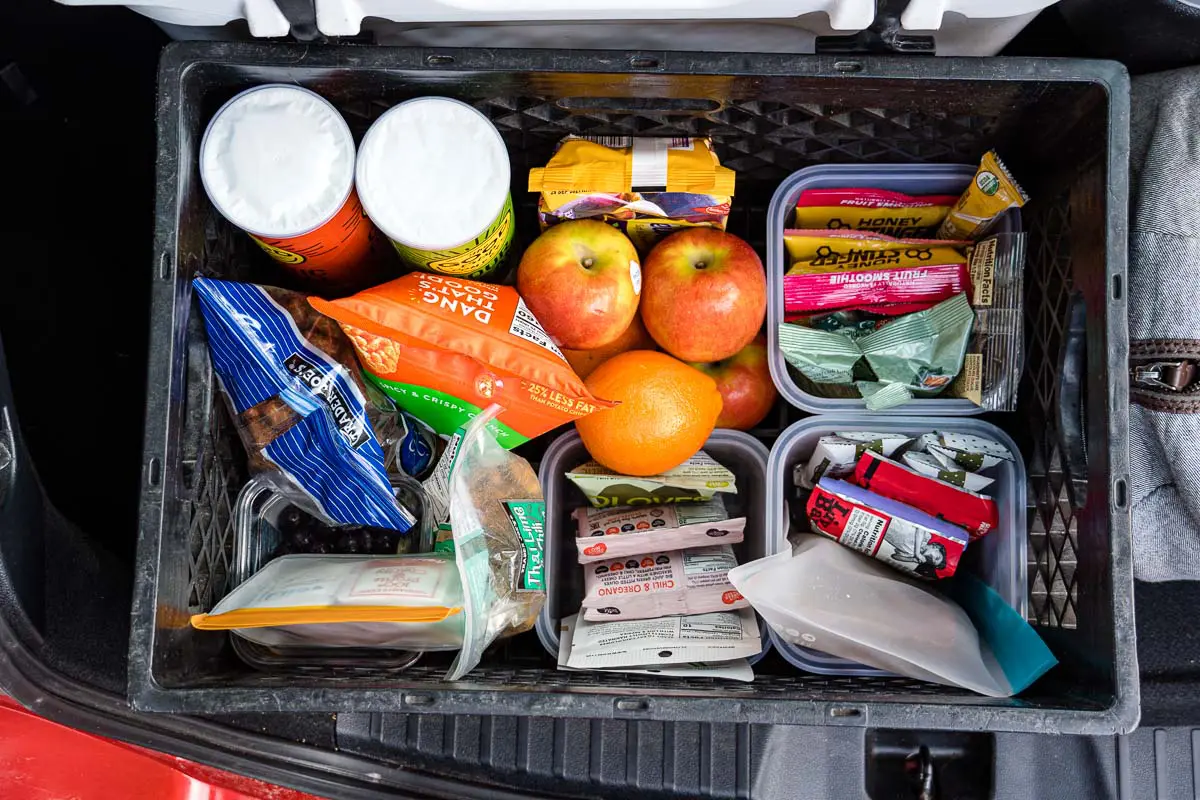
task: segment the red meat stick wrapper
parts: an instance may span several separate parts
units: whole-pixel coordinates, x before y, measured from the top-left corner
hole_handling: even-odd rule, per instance
[[[935,478],[919,474],[896,462],[871,451],[865,451],[856,464],[853,481],[860,486],[881,495],[914,507],[932,516],[965,529],[970,535],[971,541],[976,541],[999,524],[998,507],[992,499],[966,490]]]
[[[842,545],[866,554],[914,577],[933,580],[952,576],[969,541],[966,531],[914,508],[844,481],[822,477],[809,497],[807,510],[812,529],[836,540]]]
[[[785,313],[828,311],[885,304],[898,305],[916,305],[923,309],[963,292],[970,293],[969,267],[965,264],[946,264],[893,269],[785,275],[783,279]]]

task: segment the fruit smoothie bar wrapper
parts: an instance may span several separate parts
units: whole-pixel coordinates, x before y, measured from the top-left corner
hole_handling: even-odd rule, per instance
[[[723,544],[734,544],[743,541],[746,517],[730,519],[720,498],[716,497],[708,503],[599,509],[588,507],[578,509],[572,514],[577,523],[577,545],[579,563],[583,564],[650,553]]]
[[[761,652],[762,646],[758,624],[754,611],[747,606],[741,610],[641,620],[625,620],[601,623],[590,622],[580,615],[576,618],[571,650],[566,660],[566,666],[573,669],[613,669],[629,666],[642,668],[710,662],[723,662],[752,657]]]
[[[953,195],[913,196],[898,192],[873,188],[830,188],[804,190],[797,201],[794,226],[803,229],[837,229],[877,233],[898,237],[924,237],[934,233],[958,198]]]
[[[990,149],[982,158],[980,166],[970,184],[943,221],[936,234],[939,239],[976,240],[986,235],[1002,214],[1012,208],[1020,208],[1029,201],[1029,197],[1012,176],[995,151]]]
[[[655,476],[637,477],[621,475],[594,461],[586,463],[564,475],[580,489],[595,508],[605,508],[673,503],[701,503],[709,501],[721,493],[736,494],[736,476],[703,451],[699,451],[682,464],[664,473]]]
[[[858,461],[854,473],[854,483],[877,494],[904,503],[966,530],[970,535],[971,541],[977,540],[999,525],[999,513],[996,503],[991,499],[935,478],[922,475],[877,453],[865,452]]]
[[[902,457],[906,465],[915,472],[978,493],[989,487],[995,481],[985,476],[970,472],[960,467],[950,468],[928,453],[910,452],[905,452]]]
[[[737,566],[736,558],[729,544],[679,551],[661,552],[587,564],[584,569],[583,617],[588,621],[602,621],[620,619],[644,619],[668,615],[699,614],[743,608],[748,603],[728,581],[727,572]]]
[[[588,633],[594,635],[598,624],[579,620],[579,615],[572,615],[562,619],[559,624],[559,646],[557,665],[559,670],[578,671],[584,669],[635,674],[690,678],[715,678],[745,682],[752,682],[754,677],[753,669],[744,657],[726,661],[693,662],[674,665],[659,664],[633,665],[614,667],[592,667],[584,668],[567,666],[574,648],[575,630],[581,625],[587,626]],[[641,623],[634,621],[615,625],[636,625]],[[602,623],[607,627],[615,623]],[[657,621],[650,620],[651,625]]]
[[[917,509],[840,480],[823,478],[814,489],[807,503],[807,511],[812,529],[834,539],[843,545],[877,559],[899,570],[920,578],[933,580],[952,576],[969,541],[966,531]]]
[[[315,309],[338,322],[354,345],[365,373],[394,403],[446,437],[453,434],[492,403],[504,410],[490,425],[499,442],[508,450],[558,426],[615,404],[591,395],[514,288],[427,273],[416,272],[336,301],[308,298]]]
[[[850,231],[789,229],[784,231],[784,241],[789,261],[788,275],[851,271],[891,269],[910,267],[964,264],[968,261],[960,248],[969,246],[969,241],[962,242],[921,239],[899,239],[881,234]]]
[[[543,229],[559,222],[577,219],[599,219],[623,230],[643,256],[665,236],[687,227],[713,227],[724,230],[731,206],[736,177],[734,171],[720,165],[710,139],[695,137],[636,137],[616,136],[586,137],[570,136],[563,140],[546,166],[530,170],[528,191],[539,192],[539,219]]]
[[[841,478],[853,475],[856,464],[863,454],[869,451],[891,456],[914,440],[901,434],[866,432],[835,432],[835,434],[820,437],[812,454],[805,464],[798,464],[794,469],[794,483],[803,488],[811,488],[824,477]]]
[[[783,277],[784,311],[787,316],[849,309],[874,311],[895,316],[927,309],[956,295],[970,291],[969,267],[963,263],[858,271],[827,272],[812,274],[788,274]]]

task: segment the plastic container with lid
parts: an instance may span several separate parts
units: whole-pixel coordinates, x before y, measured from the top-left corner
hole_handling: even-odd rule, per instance
[[[984,413],[982,408],[963,398],[918,398],[881,412],[869,412],[862,397],[844,398],[823,397],[807,390],[802,384],[817,388],[790,368],[779,347],[778,327],[784,320],[783,277],[788,266],[783,237],[793,220],[796,203],[804,190],[823,188],[877,188],[913,195],[958,195],[968,186],[977,169],[977,165],[909,164],[873,165],[838,164],[808,167],[792,174],[775,191],[768,211],[767,254],[768,301],[767,310],[768,361],[773,380],[780,394],[788,403],[811,413],[856,413],[890,415],[947,415],[964,416]],[[1020,213],[1008,212],[998,222],[994,233],[1021,231]]]
[[[536,624],[536,632],[547,652],[557,658],[559,647],[558,620],[578,612],[583,595],[583,566],[578,563],[575,542],[576,523],[571,517],[573,510],[588,505],[583,493],[565,477],[565,473],[591,460],[577,432],[571,431],[560,436],[547,449],[538,471],[546,505],[544,541],[544,557],[547,598]],[[748,434],[734,430],[716,429],[702,449],[736,475],[738,494],[720,494],[730,517],[747,516],[744,541],[732,546],[740,564],[771,554],[773,537],[763,491],[767,482],[767,447]],[[770,645],[766,624],[759,618],[764,645],[763,652],[747,660],[754,665],[768,652]]]
[[[307,672],[318,671],[322,674],[359,673],[402,670],[414,665],[421,656],[420,652],[393,649],[299,646],[268,647],[231,634],[232,647],[241,659],[255,668],[270,671]],[[239,494],[233,512],[233,546],[230,589],[245,582],[270,560],[283,540],[280,523],[282,513],[296,504],[277,492],[269,480],[259,477],[248,481]],[[432,550],[433,522],[430,510],[422,504],[419,527],[400,537],[400,552],[426,552]],[[408,494],[408,503],[415,503],[421,489],[416,480],[392,476],[393,487]]]
[[[506,146],[496,127],[480,112],[461,101],[440,97],[421,97],[395,105],[372,123],[360,145],[356,169],[357,183],[367,215],[392,241],[404,262],[420,270],[458,277],[480,279],[495,275],[504,268],[515,231],[512,199],[509,190],[511,170]]]
[[[359,288],[379,276],[383,261],[377,233],[367,218],[354,188],[355,146],[349,127],[337,109],[320,95],[303,88],[279,84],[267,84],[245,90],[226,102],[210,120],[200,147],[200,174],[206,193],[221,215],[246,233],[274,260],[312,288],[333,293]]]
[[[771,541],[771,555],[789,548],[790,500],[794,495],[793,468],[806,462],[821,436],[841,431],[870,431],[915,436],[934,431],[956,432],[990,438],[1006,446],[1016,457],[1015,461],[1002,463],[985,474],[995,480],[986,493],[998,504],[1000,519],[999,527],[969,545],[960,564],[960,569],[970,571],[986,583],[1023,617],[1028,616],[1027,575],[1026,472],[1023,458],[1013,440],[999,428],[985,421],[970,418],[884,417],[862,414],[832,414],[811,417],[795,423],[783,432],[772,447],[768,467],[767,504],[768,526],[775,534]],[[771,637],[775,647],[788,662],[803,670],[821,675],[878,676],[890,674],[881,670],[787,642],[772,630]]]

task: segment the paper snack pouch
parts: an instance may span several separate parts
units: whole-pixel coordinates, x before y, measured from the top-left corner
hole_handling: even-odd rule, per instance
[[[906,465],[915,472],[958,486],[977,493],[982,491],[994,483],[993,479],[985,476],[970,472],[960,467],[949,468],[936,458],[928,453],[920,452],[905,452],[902,457]]]
[[[309,298],[314,308],[338,321],[355,346],[366,375],[398,405],[444,435],[451,435],[489,404],[499,404],[504,410],[490,427],[500,444],[509,449],[553,428],[613,404],[591,396],[514,288],[425,273],[413,273],[344,299],[332,301]]]
[[[672,677],[695,678],[717,678],[751,683],[754,678],[753,669],[745,658],[737,658],[726,661],[702,661],[668,665],[662,664],[609,666],[603,667],[571,667],[568,663],[574,650],[575,630],[582,625],[589,640],[600,630],[605,630],[613,623],[589,623],[574,614],[560,619],[558,626],[559,648],[557,656],[558,670],[573,671],[593,670]],[[656,620],[616,623],[620,627],[631,627],[640,626],[644,632],[650,634],[658,628]],[[713,654],[722,659],[725,654],[719,650]]]
[[[973,473],[992,468],[1005,461],[1011,462],[1015,460],[1013,453],[1004,445],[994,440],[970,434],[943,432],[937,432],[921,437],[917,446],[930,454],[948,469],[963,469]]]
[[[778,327],[778,340],[780,349],[787,363],[816,383],[837,384],[850,384],[855,380],[854,369],[862,354],[854,340],[853,336],[843,332],[831,332],[782,322]]]
[[[727,572],[737,566],[736,558],[729,544],[680,551],[660,552],[587,564],[584,569],[583,618],[589,622],[622,619],[645,619],[669,615],[706,613],[743,608],[748,604],[728,581]]]
[[[807,511],[813,530],[835,539],[842,545],[866,554],[913,576],[931,580],[952,576],[968,543],[967,531],[915,509],[840,480],[823,478],[812,492],[807,504]]]
[[[581,564],[642,554],[722,544],[734,544],[743,541],[746,517],[729,518],[722,500],[717,497],[707,503],[601,509],[586,507],[576,510],[572,516],[577,522],[576,543]]]
[[[713,499],[718,493],[737,494],[736,476],[730,471],[702,450],[680,465],[664,473],[654,476],[636,477],[617,474],[595,461],[588,462],[566,473],[566,477],[580,489],[594,507],[639,506],[672,503],[702,503]]]
[[[867,452],[875,452],[889,457],[913,441],[911,437],[896,433],[856,432],[843,431],[820,437],[812,454],[805,464],[798,464],[794,471],[794,483],[803,488],[812,488],[822,477],[843,478],[853,474],[858,460]]]
[[[891,269],[945,265],[966,265],[967,260],[959,248],[970,244],[966,241],[959,242],[918,239],[899,239],[877,233],[848,231],[789,229],[784,232],[784,240],[789,262],[788,275],[811,274],[847,271]]]
[[[876,453],[867,452],[859,459],[854,472],[854,483],[883,496],[907,504],[935,517],[967,530],[973,542],[999,525],[999,512],[994,500],[931,477],[924,476]]]
[[[746,607],[741,610],[683,616],[669,616],[644,620],[619,620],[600,624],[588,622],[582,614],[576,617],[570,651],[565,664],[571,668],[615,668],[630,666],[676,665],[709,662],[722,662],[754,656],[762,651],[762,642],[756,616],[752,609]]]
[[[795,227],[803,229],[843,229],[880,233],[897,237],[927,237],[936,230],[959,197],[952,195],[913,196],[898,192],[873,188],[831,188],[827,189],[809,189],[802,192],[796,204]]]
[[[539,192],[539,218],[543,229],[564,220],[596,218],[620,228],[643,255],[669,234],[686,227],[713,227],[724,230],[734,192],[735,172],[721,165],[709,139],[690,137],[566,137],[545,167],[530,170],[529,191]]]
[[[937,238],[977,240],[986,234],[1004,212],[1012,208],[1020,208],[1028,202],[1029,198],[1000,160],[995,150],[989,150],[982,158],[981,163],[972,181],[938,228]]]

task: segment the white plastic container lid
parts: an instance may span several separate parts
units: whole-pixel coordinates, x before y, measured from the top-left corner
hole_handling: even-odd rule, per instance
[[[439,97],[422,97],[393,106],[371,125],[359,147],[356,176],[358,191],[367,215],[390,239],[418,250],[442,250],[457,247],[475,238],[496,220],[508,200],[511,170],[506,145],[496,128],[481,112],[460,101]]]
[[[234,225],[254,235],[283,238],[309,233],[329,221],[345,203],[353,187],[355,150],[350,128],[335,107],[316,93],[296,86],[269,84],[243,91],[220,108],[208,126],[200,148],[200,172],[205,191],[220,213]]]

